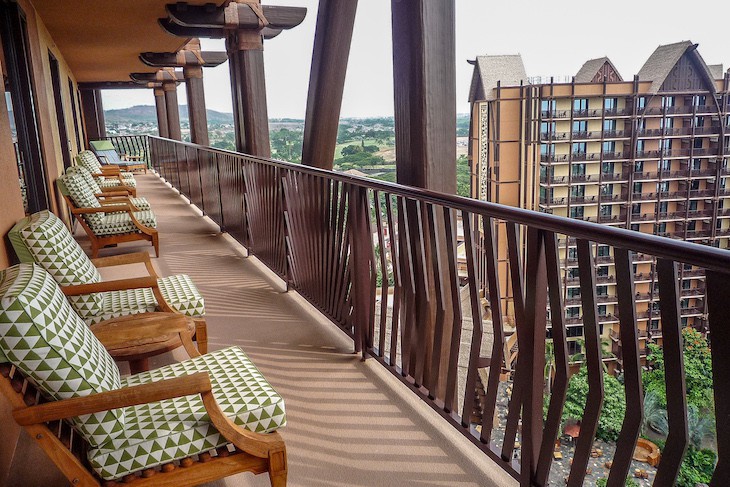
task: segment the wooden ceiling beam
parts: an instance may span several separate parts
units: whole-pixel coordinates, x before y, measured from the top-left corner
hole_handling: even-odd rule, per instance
[[[196,6],[182,2],[166,5],[166,10],[172,22],[183,27],[192,27],[216,29],[221,28],[257,29],[261,27],[259,18],[252,8],[246,4],[237,4],[237,26],[230,25],[227,21],[225,12],[227,7],[215,7],[211,5]],[[300,24],[306,16],[307,9],[302,7],[291,7],[266,5],[261,8],[270,28],[290,29]]]
[[[182,71],[177,71],[171,72],[168,70],[161,70],[151,73],[131,73],[130,77],[133,81],[142,83],[153,82],[173,82],[180,83],[184,78]]]
[[[191,66],[214,67],[219,65],[228,60],[227,52],[201,51],[199,59],[193,51],[184,50],[177,53],[167,52],[145,52],[140,54],[140,60],[145,64],[152,67],[177,67],[181,68]]]
[[[79,90],[92,90],[125,89],[147,88],[146,86],[138,83],[133,80],[131,81],[117,81],[95,82],[84,82],[78,83]]]
[[[212,38],[217,39],[226,37],[228,32],[223,28],[215,28],[185,27],[173,22],[168,18],[158,19],[159,24],[166,32],[179,37],[185,37]],[[264,39],[271,39],[279,35],[284,30],[279,28],[266,27],[261,30]]]

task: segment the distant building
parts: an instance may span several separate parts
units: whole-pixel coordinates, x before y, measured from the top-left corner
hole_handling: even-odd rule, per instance
[[[730,248],[730,137],[730,76],[721,65],[707,65],[698,52],[696,44],[686,41],[658,47],[631,82],[625,81],[608,57],[586,61],[570,83],[556,83],[541,77],[539,85],[530,83],[520,56],[480,56],[475,60],[470,95],[472,107],[472,194],[474,198],[725,248]],[[637,317],[642,338],[661,339],[655,264],[649,256],[635,255]],[[618,325],[612,250],[605,246],[596,247],[599,314],[604,337],[618,339]],[[561,242],[567,325],[573,338],[583,335],[575,242]],[[703,274],[687,266],[681,269],[681,323],[703,328],[706,313]],[[502,277],[506,275],[506,248],[502,237],[499,252]],[[509,301],[502,306],[510,312]]]

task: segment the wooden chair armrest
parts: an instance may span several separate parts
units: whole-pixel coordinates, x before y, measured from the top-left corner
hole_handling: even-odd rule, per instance
[[[145,252],[135,252],[137,253],[126,254],[92,259],[92,263],[97,267],[108,267],[112,266],[133,264],[140,263],[144,264],[150,276],[156,279],[159,277],[156,272],[152,264],[149,254]]]
[[[120,173],[122,168],[118,165],[108,164],[102,164],[101,169],[102,173]]]
[[[113,186],[106,188],[102,188],[102,193],[105,194],[120,193],[120,195],[129,195],[132,191],[132,187],[125,185],[121,184],[119,185]]]
[[[111,191],[102,191],[102,193],[97,193],[94,195],[98,198],[103,198],[108,199],[106,198],[121,197],[128,197],[129,195],[128,191],[122,190],[115,190]]]
[[[82,214],[103,213],[115,213],[126,212],[131,215],[133,210],[130,204],[125,205],[105,206],[94,208],[74,207],[70,209],[74,215]]]
[[[190,395],[208,393],[212,396],[212,388],[208,372],[199,372],[184,376],[100,393],[91,395],[50,402],[13,411],[13,417],[20,426],[25,426],[59,420],[97,412],[132,406]]]
[[[119,208],[123,206],[118,203],[126,203],[132,211],[142,211],[138,207],[134,205],[128,197],[110,197],[105,199],[99,202],[103,206],[105,205]]]
[[[108,281],[104,281],[96,283],[76,285],[66,286],[62,286],[61,289],[66,296],[75,296],[103,292],[124,290],[144,288],[158,288],[157,278],[151,277],[139,277],[135,278]]]

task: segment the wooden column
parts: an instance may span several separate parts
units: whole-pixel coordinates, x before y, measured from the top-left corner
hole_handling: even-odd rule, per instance
[[[392,1],[393,60],[396,151],[396,174],[398,183],[449,193],[456,193],[456,107],[455,84],[455,0],[446,0],[435,2],[428,0]],[[431,363],[434,352],[438,354],[441,366],[437,377],[426,377],[439,398],[444,396],[447,377],[445,373],[450,356],[450,338],[453,325],[453,315],[449,311],[445,314],[440,339],[436,338],[436,302],[428,297],[435,295],[437,284],[433,269],[418,269],[415,274],[413,307],[418,325],[413,332],[412,342],[425,346],[425,363]],[[435,230],[427,233],[422,213],[416,205],[407,203],[403,217],[408,220],[408,226],[415,229],[423,226],[423,261],[428,262],[440,258],[432,253],[437,245],[446,249],[446,223],[441,215],[433,219]],[[450,310],[452,305],[450,296],[446,296],[443,309]],[[443,268],[447,268],[446,256],[441,256]],[[437,343],[441,344],[439,352],[434,349]],[[457,230],[452,222],[452,235]]]
[[[235,33],[235,39],[227,43],[235,48],[229,53],[232,73],[231,79],[234,108],[234,121],[236,125],[238,151],[261,157],[267,158],[271,156],[270,145],[263,52],[262,48],[251,49],[240,31]]]
[[[455,83],[455,0],[447,0],[436,2],[425,0],[412,0],[406,1],[392,0],[393,58],[397,176],[398,183],[451,193],[456,193],[456,106]]]
[[[182,140],[180,124],[178,100],[177,95],[177,86],[175,82],[162,82],[166,107],[168,130],[168,134],[169,138],[178,141]]]
[[[357,0],[320,0],[314,44],[303,141],[302,160],[303,164],[331,170],[333,166],[341,106],[357,4]]]
[[[81,97],[82,107],[87,139],[87,147],[89,141],[102,139],[106,137],[105,122],[101,92],[98,88],[91,90],[81,90]]]
[[[159,87],[160,88],[154,88],[154,93],[156,108],[158,128],[159,137],[169,138],[169,132],[166,109],[165,94],[163,88]]]
[[[203,83],[203,70],[200,66],[183,68],[183,73],[186,84],[186,89],[191,143],[207,146],[209,145],[209,137],[207,123],[207,117]]]

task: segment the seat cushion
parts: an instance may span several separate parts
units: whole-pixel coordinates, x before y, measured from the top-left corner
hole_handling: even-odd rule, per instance
[[[143,197],[129,197],[129,201],[130,201],[132,205],[140,210],[150,210],[151,208],[149,202]],[[111,206],[118,205],[125,205],[127,202],[105,202],[102,200],[102,204]]]
[[[121,387],[120,373],[113,359],[89,329],[74,312],[53,278],[41,267],[35,264],[19,264],[0,272],[0,352],[4,357],[0,361],[12,363],[49,398],[57,400],[100,393]],[[70,419],[76,430],[93,446],[100,446],[118,437],[124,429],[124,411],[120,409],[81,416]]]
[[[125,408],[125,429],[122,435],[102,447],[91,449],[88,453],[88,459],[93,469],[105,480],[113,480],[137,471],[211,450],[228,443],[210,423],[200,395],[193,395]],[[205,371],[209,372],[215,398],[223,412],[237,424],[252,431],[263,433],[273,431],[286,424],[284,401],[239,347],[230,347],[192,359],[122,379],[122,387],[133,386]]]
[[[62,286],[97,283],[101,281],[101,277],[97,269],[61,220],[48,210],[43,210],[21,220],[9,231],[9,238],[21,262],[34,262],[40,265]],[[104,299],[95,293],[90,295],[72,296],[67,299],[79,313],[94,315],[101,313]]]
[[[132,314],[151,312],[157,309],[158,303],[151,288],[137,289],[96,293],[104,300],[99,313],[78,312],[82,319],[89,325],[109,319]],[[200,317],[205,315],[204,299],[190,277],[186,275],[174,275],[158,279],[158,284],[163,297],[173,310],[191,317]]]
[[[96,236],[109,235],[115,235],[127,233],[138,232],[138,228],[135,226],[128,213],[123,212],[119,213],[113,213],[105,214],[102,221],[93,223],[89,220],[89,225]],[[144,211],[134,212],[135,217],[143,225],[150,228],[156,228],[157,225],[155,215],[150,210]]]
[[[136,188],[136,180],[129,180],[125,179],[121,182],[116,178],[107,177],[109,178],[100,177],[95,179],[100,188],[107,188],[116,187],[122,185],[122,184],[129,187]]]

